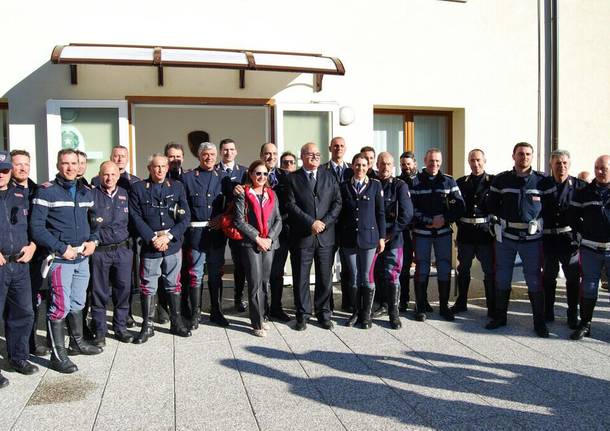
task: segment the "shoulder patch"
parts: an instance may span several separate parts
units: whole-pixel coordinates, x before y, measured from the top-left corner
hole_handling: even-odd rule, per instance
[[[14,196],[22,198],[25,196],[23,194],[18,192],[14,192]]]
[[[51,182],[45,182],[41,184],[40,183],[40,187],[48,188],[54,184]]]

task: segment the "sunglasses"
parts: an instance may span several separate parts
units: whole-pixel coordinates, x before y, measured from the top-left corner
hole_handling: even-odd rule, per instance
[[[284,165],[294,165],[295,163],[295,161],[293,160],[283,160],[282,163]]]
[[[263,177],[268,177],[268,172],[257,171],[259,172],[254,172],[254,174],[256,177],[265,176]]]

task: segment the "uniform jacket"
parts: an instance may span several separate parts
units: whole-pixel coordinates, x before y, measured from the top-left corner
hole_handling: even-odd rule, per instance
[[[137,182],[141,181],[141,179],[135,175],[129,174],[126,170],[120,174],[117,185],[122,188],[129,193],[133,184]],[[101,182],[99,175],[94,177],[93,177],[91,181],[91,185],[95,187],[99,187]]]
[[[273,191],[275,192],[279,207],[280,214],[282,219],[282,230],[280,236],[281,240],[288,239],[290,234],[290,230],[288,220],[288,211],[286,206],[287,200],[287,178],[290,172],[280,169],[276,169],[277,184],[273,187]]]
[[[235,201],[234,223],[236,228],[245,236],[240,245],[247,247],[256,247],[255,238],[260,235],[262,229],[259,224],[256,212],[251,203],[251,199],[246,198],[246,193],[252,193],[248,187],[246,192],[236,196]],[[282,223],[277,196],[272,189],[265,189],[265,198],[260,206],[257,197],[253,197],[256,201],[255,205],[259,205],[260,214],[268,214],[267,218],[263,215],[261,218],[261,222],[266,224],[267,233],[266,237],[272,240],[271,250],[279,249],[279,243],[278,239],[282,228]]]
[[[338,225],[339,233],[339,243],[342,247],[349,248],[371,249],[377,247],[380,239],[386,233],[386,224],[383,188],[379,180],[368,179],[358,194],[354,187],[354,177],[340,185],[342,204]]]
[[[526,177],[519,177],[514,169],[497,174],[492,182],[486,203],[488,211],[499,219],[508,223],[527,223],[541,218],[543,207],[555,190],[554,186],[550,187],[543,174],[532,169]],[[503,230],[512,235],[530,239],[536,239],[542,236],[541,232],[534,235],[527,235],[527,228],[518,228],[508,226]]]
[[[592,183],[588,184],[583,188],[575,191],[570,205],[569,218],[572,227],[581,235],[583,240],[593,241],[603,243],[610,243],[610,190],[606,187],[605,189],[598,186],[595,179]]]
[[[93,198],[94,204],[90,213],[90,222],[96,229],[98,234],[100,245],[107,245],[118,244],[128,240],[130,235],[129,228],[129,196],[126,190],[118,186],[116,188],[112,195],[108,195],[104,189],[98,186],[93,189]]]
[[[462,217],[471,219],[478,218],[487,218],[488,214],[486,206],[486,201],[494,176],[484,172],[478,182],[472,174],[458,178],[457,183],[465,203],[465,213]],[[461,221],[462,216],[456,223],[458,227],[457,241],[461,243],[474,244],[487,244],[492,243],[494,239],[490,232],[490,227],[489,223],[481,224],[472,224]]]
[[[247,167],[240,165],[235,161],[234,167],[230,175],[222,168],[221,163],[217,163],[214,168],[214,169],[221,177],[225,178],[223,185],[223,192],[232,199],[232,190],[236,185],[240,184],[244,184],[247,177]]]
[[[141,250],[141,257],[156,258],[173,254],[179,251],[183,242],[183,237],[190,220],[190,212],[182,183],[168,179],[163,180],[161,191],[161,198],[157,199],[153,197],[152,179],[148,178],[133,185],[129,197],[129,205],[130,217],[139,235],[144,241]],[[169,244],[169,248],[164,252],[157,251],[151,244],[156,232],[167,230],[173,237]],[[185,213],[174,216],[170,213],[176,206]]]
[[[452,232],[450,225],[463,215],[465,209],[464,202],[456,182],[451,176],[446,175],[439,171],[437,175],[431,178],[424,168],[413,180],[413,186],[410,191],[414,209],[413,226],[413,233],[421,235],[441,235],[448,234]],[[434,216],[442,214],[445,220],[445,225],[438,229],[433,229],[425,226],[431,224]]]
[[[225,209],[227,199],[223,191],[223,181],[229,180],[223,173],[217,170],[205,171],[200,166],[183,174],[182,180],[185,189],[186,197],[191,214],[191,222],[202,222],[209,221],[220,215]],[[222,231],[218,230],[212,230],[207,227],[189,227],[186,235],[185,244],[188,246],[200,251],[212,248],[223,247],[226,243],[226,239]]]
[[[335,224],[341,210],[341,196],[338,183],[332,175],[323,169],[317,169],[317,179],[315,188],[311,190],[305,169],[301,168],[287,176],[286,197],[287,195],[286,206],[289,215],[288,219],[291,231],[290,238],[292,246],[302,248],[313,247],[316,240],[322,246],[333,246],[335,241]],[[326,225],[326,229],[315,237],[311,231],[311,226],[315,220],[320,220]]]
[[[391,177],[385,180],[380,180],[382,185],[385,210],[386,230],[385,237],[390,239],[385,245],[385,249],[393,249],[403,246],[403,232],[411,221],[413,216],[413,206],[411,200],[408,186],[405,182],[397,178]]]
[[[350,179],[353,175],[353,170],[350,163],[344,162],[344,166],[340,177],[332,165],[331,160],[321,165],[321,167],[332,173],[335,178],[339,184]]]
[[[9,185],[8,189],[0,197],[0,211],[2,223],[2,228],[0,228],[0,251],[5,258],[14,255],[18,255],[23,247],[29,245],[28,228],[28,216],[30,206],[27,195],[22,189]]]
[[[37,190],[32,201],[32,211],[30,229],[32,239],[37,245],[45,248],[47,252],[57,254],[56,262],[66,262],[60,256],[64,254],[68,246],[79,247],[86,241],[97,240],[98,236],[89,226],[89,213],[94,203],[91,189],[79,181],[76,181],[76,193],[73,199],[69,191],[69,183],[65,179],[58,175],[55,180],[41,184]],[[83,258],[70,262],[75,263]]]
[[[563,184],[558,184],[552,175],[545,178],[544,189],[550,190],[554,190],[545,202],[542,213],[544,222],[544,230],[543,239],[545,249],[557,251],[574,251],[577,247],[575,231],[559,232],[553,230],[557,229],[562,230],[570,228],[569,212],[570,204],[573,198],[575,191],[585,187],[587,183],[574,177],[570,176],[565,180]]]

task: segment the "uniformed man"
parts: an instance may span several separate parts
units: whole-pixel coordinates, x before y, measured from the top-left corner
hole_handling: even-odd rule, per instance
[[[78,181],[87,186],[90,187],[90,185],[84,175],[85,175],[87,167],[87,154],[83,151],[79,150],[75,150],[78,157],[77,178]]]
[[[493,319],[485,326],[488,330],[507,325],[507,313],[510,296],[513,271],[517,252],[523,263],[523,271],[533,312],[534,328],[537,335],[544,338],[550,336],[544,318],[544,294],[542,284],[542,272],[543,250],[542,237],[543,233],[542,216],[544,203],[554,191],[554,187],[546,190],[544,175],[532,169],[533,148],[527,141],[515,144],[513,151],[514,169],[497,174],[492,183],[487,201],[487,208],[494,221],[496,270],[496,309]]]
[[[113,328],[115,337],[119,342],[129,343],[133,342],[133,337],[127,330],[126,323],[129,310],[129,300],[131,289],[131,280],[133,253],[131,248],[129,226],[129,201],[128,192],[117,185],[120,175],[118,166],[113,161],[108,161],[101,164],[99,173],[100,185],[93,189],[93,198],[94,204],[90,218],[91,222],[96,228],[100,240],[99,244],[91,258],[91,281],[92,291],[91,312],[93,322],[94,344],[104,348],[107,331],[106,314],[108,300],[111,296],[114,304],[113,317]]]
[[[219,147],[221,158],[220,162],[213,167],[217,173],[229,179],[225,181],[225,187],[229,187],[224,192],[228,199],[232,199],[232,190],[235,185],[244,184],[248,168],[236,162],[237,152],[236,144],[233,139],[227,138],[220,141]],[[234,286],[234,305],[235,311],[240,313],[247,311],[248,302],[244,301],[243,294],[245,286],[245,277],[244,266],[241,256],[241,247],[239,241],[229,239],[228,243],[230,250],[233,264]]]
[[[394,160],[390,152],[382,152],[378,155],[377,162],[378,176],[382,186],[385,211],[386,226],[384,251],[378,256],[375,265],[375,273],[380,275],[375,278],[377,291],[381,291],[380,299],[387,304],[390,324],[393,329],[398,329],[402,327],[399,315],[400,285],[398,280],[402,270],[403,256],[403,233],[413,216],[413,207],[410,197],[408,185],[402,180],[393,176],[394,170]]]
[[[141,302],[143,319],[141,331],[133,342],[141,345],[154,335],[153,317],[154,313],[154,300],[158,285],[159,278],[163,278],[168,295],[171,321],[170,333],[186,338],[192,334],[184,325],[181,314],[180,299],[181,286],[180,279],[183,236],[190,220],[190,213],[182,183],[166,178],[169,167],[167,157],[159,153],[155,153],[150,157],[148,165],[150,177],[133,185],[129,199],[129,210],[131,219],[142,241],[140,262],[141,286]]]
[[[205,266],[208,270],[208,284],[211,304],[210,321],[222,326],[230,325],[222,311],[222,293],[223,289],[221,269],[224,263],[224,252],[226,239],[222,231],[216,229],[217,218],[224,211],[226,198],[223,192],[224,182],[231,183],[231,178],[224,171],[215,169],[217,153],[215,145],[205,141],[200,146],[198,151],[200,164],[197,168],[184,174],[183,179],[187,199],[191,213],[191,219],[185,242],[185,267],[187,275],[191,312],[192,316],[191,329],[198,328],[201,309],[201,292]]]
[[[91,355],[101,353],[102,349],[85,341],[83,335],[83,319],[82,310],[85,304],[86,292],[90,274],[88,257],[94,252],[99,239],[94,231],[90,229],[88,215],[90,209],[93,205],[93,197],[90,188],[77,180],[78,156],[73,149],[63,149],[58,152],[57,161],[58,173],[55,180],[41,184],[32,202],[31,235],[34,242],[46,249],[50,284],[50,293],[47,316],[49,337],[52,345],[51,368],[62,373],[74,373],[78,368],[67,356],[64,341],[64,321],[67,317],[70,336],[69,353],[74,355],[81,354]]]
[[[38,317],[40,310],[40,306],[42,302],[43,294],[46,296],[47,288],[47,283],[43,281],[40,269],[45,256],[42,249],[38,247],[29,263],[29,271],[32,294],[32,306],[34,314],[34,320],[29,342],[30,353],[37,356],[45,356],[50,353],[50,349],[44,344],[38,344],[36,335],[38,324]],[[12,165],[11,178],[10,185],[14,187],[26,196],[30,206],[38,185],[29,177],[30,173],[30,156],[28,152],[24,150],[14,150],[10,152]]]
[[[430,148],[426,153],[424,161],[426,167],[414,178],[411,193],[414,210],[413,232],[416,267],[415,277],[416,313],[415,317],[417,321],[424,321],[426,317],[427,287],[430,271],[432,247],[436,258],[437,278],[439,295],[440,315],[450,321],[454,320],[454,316],[448,305],[450,290],[452,245],[452,229],[450,225],[462,216],[465,210],[464,202],[459,189],[455,181],[452,177],[441,172],[442,158],[441,151],[437,148]]]
[[[554,189],[548,200],[548,205],[543,206],[543,241],[544,249],[543,282],[545,302],[545,318],[547,322],[554,321],[554,311],[555,295],[560,263],[566,280],[567,305],[568,303],[567,316],[568,326],[572,329],[576,329],[578,325],[578,296],[580,281],[579,256],[576,236],[569,223],[568,212],[572,198],[576,190],[585,187],[585,182],[569,175],[570,161],[570,153],[565,150],[556,150],[551,153],[550,164],[552,175],[546,178],[545,189]]]
[[[591,322],[598,295],[598,287],[602,270],[605,264],[606,275],[610,278],[610,155],[602,155],[596,159],[594,167],[595,179],[589,184],[574,193],[570,208],[570,218],[572,227],[581,235],[579,251],[580,255],[582,275],[580,311],[581,320],[579,326],[571,335],[571,339],[578,340],[591,334]]]
[[[28,218],[29,204],[27,196],[20,190],[14,187],[9,187],[12,166],[10,154],[5,151],[0,151],[0,215],[3,221],[3,226],[0,230],[0,310],[3,314],[7,352],[10,367],[23,374],[29,375],[38,371],[37,367],[29,362],[29,339],[34,319],[31,303],[31,293],[28,264],[36,249],[36,245],[28,240]],[[7,386],[10,382],[0,374],[0,388]]]
[[[495,310],[494,261],[493,238],[490,232],[490,226],[485,204],[493,177],[485,172],[486,157],[482,149],[473,149],[468,154],[468,161],[472,174],[461,177],[456,181],[465,202],[466,212],[457,222],[458,230],[457,239],[458,262],[456,279],[458,292],[458,297],[451,309],[454,314],[467,311],[467,303],[469,287],[471,280],[470,270],[475,256],[479,261],[484,274],[484,289],[488,316],[492,317]]]
[[[184,159],[184,146],[180,143],[172,141],[165,145],[164,150],[164,155],[167,157],[169,165],[168,169],[167,178],[173,180],[180,180],[184,171],[182,166]]]
[[[365,146],[360,149],[360,153],[364,154],[366,156],[369,163],[369,169],[367,173],[367,176],[372,179],[377,179],[377,172],[375,169],[375,160],[376,152],[374,148],[370,146]]]

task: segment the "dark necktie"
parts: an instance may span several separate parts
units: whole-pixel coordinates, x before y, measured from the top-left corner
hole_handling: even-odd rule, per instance
[[[230,168],[226,168],[226,172],[229,177],[231,177],[232,171],[232,169]]]
[[[341,166],[337,165],[336,169],[336,173],[339,180],[341,181],[342,179],[342,170]]]
[[[361,191],[362,190],[363,184],[362,182],[356,182],[356,190],[359,195]]]
[[[272,188],[276,186],[278,182],[278,181],[275,170],[272,170],[270,173],[269,171],[268,180]]]
[[[310,172],[309,175],[309,186],[313,192],[315,190],[316,182],[316,178],[314,172]]]

